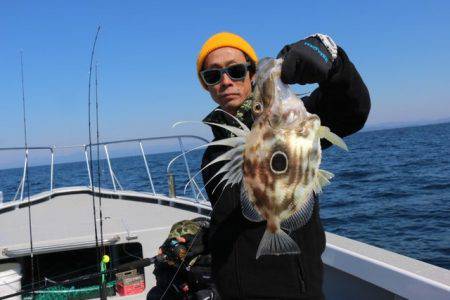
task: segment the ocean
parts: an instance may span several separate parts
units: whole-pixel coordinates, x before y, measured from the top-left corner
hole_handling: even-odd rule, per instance
[[[450,123],[443,124],[363,132],[358,133],[344,139],[351,150],[346,152],[334,147],[324,151],[322,168],[335,174],[335,177],[320,197],[321,216],[326,231],[347,237],[389,250],[445,268],[450,270]],[[151,191],[145,167],[141,156],[117,158],[111,160],[114,171],[123,188],[141,191]],[[85,162],[55,164],[54,186],[59,187],[89,184]],[[178,152],[147,155],[156,192],[163,193],[168,192],[166,169],[168,163]],[[0,169],[0,190],[5,200],[11,200],[16,192],[22,173],[22,169]],[[50,166],[29,167],[30,195],[49,189]],[[184,196],[183,189],[188,175],[182,158],[175,163],[173,169],[177,186],[177,195]],[[203,151],[195,151],[187,155],[191,175],[198,171]],[[107,162],[102,159],[102,186],[112,188]],[[193,196],[192,190],[188,188],[185,196]],[[200,175],[197,182],[202,183]]]

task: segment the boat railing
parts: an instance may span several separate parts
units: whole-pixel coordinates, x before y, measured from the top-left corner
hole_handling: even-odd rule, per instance
[[[25,184],[27,179],[28,167],[28,155],[30,151],[49,151],[50,161],[50,179],[49,192],[52,193],[54,188],[54,173],[55,157],[57,152],[64,149],[78,149],[83,152],[89,182],[88,186],[91,187],[94,185],[93,180],[93,170],[91,170],[90,157],[90,148],[97,147],[102,148],[106,159],[109,175],[112,185],[114,191],[123,190],[123,186],[118,179],[112,165],[108,146],[115,144],[137,144],[145,168],[149,186],[150,194],[157,195],[154,184],[151,170],[144,147],[144,142],[157,141],[168,141],[172,140],[177,141],[181,157],[183,157],[184,165],[186,169],[187,178],[194,197],[194,201],[206,200],[202,190],[196,180],[192,177],[190,168],[187,157],[187,151],[185,150],[184,141],[189,139],[204,143],[208,143],[207,139],[193,135],[173,135],[171,136],[149,137],[130,139],[116,140],[97,143],[63,146],[59,146],[21,147],[0,147],[0,153],[6,151],[24,151],[24,160],[22,176],[15,194],[11,201],[23,201]],[[171,163],[167,166],[168,196],[175,198],[176,196],[175,181]],[[96,159],[92,158],[93,162]]]

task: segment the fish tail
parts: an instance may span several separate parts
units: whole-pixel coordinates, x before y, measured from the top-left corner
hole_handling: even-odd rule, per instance
[[[294,240],[286,233],[280,229],[274,232],[269,231],[271,230],[266,229],[263,236],[258,248],[256,256],[256,259],[263,255],[277,255],[296,254],[300,253],[300,249]]]

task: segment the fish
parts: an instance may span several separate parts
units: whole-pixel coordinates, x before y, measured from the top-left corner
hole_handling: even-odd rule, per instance
[[[223,128],[231,132],[232,137],[209,143],[203,146],[227,145],[231,148],[202,168],[194,177],[209,166],[221,162],[227,161],[205,185],[209,184],[216,177],[223,173],[222,178],[213,190],[230,185],[240,184],[240,200],[243,215],[252,222],[266,222],[266,228],[257,250],[256,259],[264,255],[283,255],[300,253],[300,248],[288,234],[305,225],[311,217],[315,200],[314,195],[322,192],[323,187],[330,183],[333,173],[320,169],[322,155],[320,140],[325,139],[348,152],[348,148],[343,140],[326,126],[322,126],[319,116],[309,113],[302,102],[288,85],[283,83],[280,78],[283,59],[265,58],[258,63],[254,87],[254,97],[251,108],[254,121],[251,129],[238,119],[222,110],[222,112],[231,116],[240,127],[208,122],[203,122],[209,125]]]

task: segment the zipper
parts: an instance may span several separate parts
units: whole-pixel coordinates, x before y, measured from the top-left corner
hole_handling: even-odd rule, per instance
[[[239,262],[238,254],[239,252],[239,246],[238,248],[239,242],[239,233],[236,233],[235,240],[235,251],[234,258],[235,262],[236,278],[238,293],[238,299],[240,299],[244,298],[244,293],[242,289],[242,284],[240,278],[240,274],[239,267],[240,269]],[[239,211],[242,212],[240,201],[235,201],[233,205],[233,209],[238,208]]]
[[[235,255],[236,273],[237,286],[238,288],[239,299],[242,299],[243,297],[243,293],[240,278],[239,266],[238,253],[238,240],[236,240]]]
[[[301,294],[305,293],[306,291],[306,285],[304,279],[304,271],[300,257],[297,258],[298,263],[299,271],[298,273],[300,282],[301,290]]]

